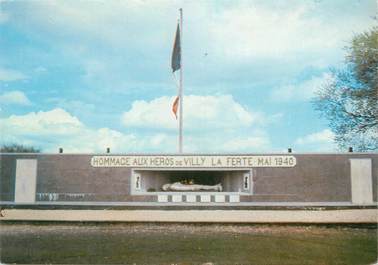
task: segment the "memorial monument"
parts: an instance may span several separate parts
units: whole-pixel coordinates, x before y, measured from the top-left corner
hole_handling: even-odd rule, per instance
[[[183,148],[183,70],[181,46],[183,21],[180,8],[180,21],[177,28],[171,63],[172,72],[180,71],[179,91],[171,109],[178,120],[178,154],[109,154],[110,150],[105,154],[64,154],[62,149],[59,154],[13,153],[0,153],[0,204],[15,207],[48,205],[55,207],[70,205],[82,206],[115,205],[142,207],[163,207],[167,206],[184,207],[199,207],[203,206],[216,208],[226,206],[235,209],[240,206],[267,205],[297,205],[348,206],[369,207],[377,205],[378,161],[378,153],[352,153],[319,154],[303,153],[257,154],[253,153],[243,154],[185,154]]]
[[[370,153],[320,154],[251,154],[229,155],[225,154],[211,155],[137,155],[43,154],[25,154],[1,153],[0,197],[2,202],[22,203],[33,204],[43,202],[109,202],[136,203],[140,202],[196,204],[209,203],[215,205],[223,203],[305,203],[371,205],[377,203],[378,154]]]

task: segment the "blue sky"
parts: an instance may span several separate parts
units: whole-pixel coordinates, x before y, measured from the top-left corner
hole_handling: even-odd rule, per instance
[[[311,100],[319,87],[333,79],[329,69],[343,65],[346,46],[354,35],[370,29],[375,23],[376,1],[339,0],[329,1],[157,1],[150,0],[128,1],[0,1],[0,20],[0,126],[2,143],[20,143],[41,148],[44,152],[56,152],[60,146],[67,152],[104,152],[108,146],[114,152],[158,152],[171,153],[177,151],[177,122],[170,110],[177,88],[169,66],[179,7],[184,9],[183,53],[184,75],[184,151],[192,153],[225,153],[283,152],[289,147],[298,152],[331,152],[338,151],[327,123],[314,109]]]

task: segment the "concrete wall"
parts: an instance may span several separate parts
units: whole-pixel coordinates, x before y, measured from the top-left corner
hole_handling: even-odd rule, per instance
[[[244,198],[245,201],[301,201],[308,202],[315,201],[319,202],[336,201],[351,201],[351,177],[350,158],[372,158],[372,170],[373,192],[374,201],[377,201],[378,156],[377,154],[345,154],[341,155],[333,154],[302,154],[294,156],[297,158],[297,165],[293,168],[260,168],[254,169],[254,197]]]
[[[0,175],[1,173],[0,180],[0,200],[3,201],[14,201],[15,197],[15,181],[16,163],[15,156],[11,156],[1,155],[0,158]]]
[[[0,200],[5,201],[14,201],[16,159],[22,159],[33,158],[37,159],[37,191],[36,200],[79,201],[156,201],[155,196],[134,196],[130,195],[131,186],[131,168],[95,168],[90,165],[91,155],[81,155],[59,154],[54,155],[40,154],[0,154]],[[293,154],[297,160],[297,166],[290,168],[253,168],[253,196],[241,196],[241,201],[260,201],[273,202],[277,201],[320,202],[344,202],[351,201],[351,177],[350,158],[372,158],[372,185],[374,202],[377,200],[378,154],[365,154],[349,153],[347,154]],[[160,180],[155,183],[144,183],[144,185],[160,185]],[[231,177],[230,181],[239,181]],[[231,182],[230,187],[236,186]]]

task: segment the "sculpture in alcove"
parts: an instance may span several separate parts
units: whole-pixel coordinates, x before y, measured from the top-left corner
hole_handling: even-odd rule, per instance
[[[189,184],[185,184],[178,182],[174,182],[176,183],[171,183],[165,184],[162,186],[162,190],[165,191],[216,191],[221,192],[223,188],[222,189],[222,184],[220,183],[216,185],[207,185]]]

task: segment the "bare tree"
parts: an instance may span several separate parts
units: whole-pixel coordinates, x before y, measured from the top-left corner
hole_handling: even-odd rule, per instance
[[[369,151],[378,150],[378,27],[374,27],[371,31],[365,32],[354,37],[349,47],[347,47],[346,63],[344,69],[332,70],[333,76],[318,92],[314,102],[315,107],[322,115],[328,119],[330,127],[335,134],[335,140],[338,144],[340,148],[344,149],[348,146],[352,146],[359,151]]]

